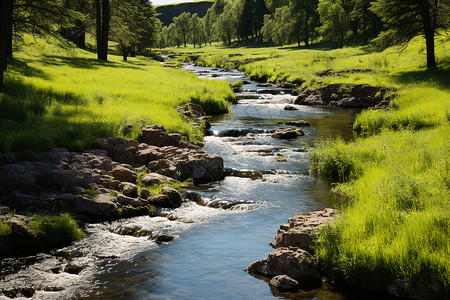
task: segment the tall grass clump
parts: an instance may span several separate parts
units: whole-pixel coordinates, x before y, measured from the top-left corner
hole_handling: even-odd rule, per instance
[[[59,215],[50,215],[46,216],[34,215],[32,219],[28,224],[28,230],[36,236],[41,237],[46,240],[53,245],[63,245],[79,239],[83,237],[83,232],[74,219],[73,220],[69,214],[63,214]]]
[[[333,224],[324,228],[321,233],[321,242],[317,249],[318,258],[332,277],[345,281],[350,286],[375,290],[381,289],[392,280],[398,278],[406,279],[411,278],[425,271],[431,271],[440,277],[442,285],[448,289],[450,284],[450,204],[450,128],[447,124],[436,128],[417,132],[405,130],[397,132],[384,130],[380,135],[376,135],[347,144],[341,141],[323,143],[311,156],[315,171],[336,181],[328,174],[344,174],[349,167],[359,172],[350,173],[354,176],[338,177],[343,182],[335,186],[334,190],[350,198],[350,203],[342,208],[342,217]],[[337,154],[342,157],[352,157],[349,161],[334,159]]]
[[[10,225],[9,223],[2,221],[4,220],[0,220],[0,237],[3,236],[9,235],[12,231],[11,223]]]
[[[208,114],[227,112],[230,105],[228,101],[233,98],[232,90],[226,82],[211,80],[199,80],[195,74],[186,71],[163,67],[158,63],[142,58],[134,58],[124,63],[119,56],[110,55],[110,62],[99,62],[92,53],[78,49],[66,49],[55,41],[34,40],[25,35],[24,43],[11,62],[5,75],[5,88],[0,95],[0,152],[28,149],[38,151],[50,150],[54,147],[65,147],[71,150],[82,150],[90,146],[97,137],[116,136],[137,138],[142,125],[157,123],[164,126],[170,132],[178,132],[194,142],[201,142],[203,134],[201,130],[174,109],[191,101],[201,104]]]

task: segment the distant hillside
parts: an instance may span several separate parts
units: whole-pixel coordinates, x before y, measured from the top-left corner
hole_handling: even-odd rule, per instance
[[[200,2],[191,2],[175,4],[156,6],[156,12],[160,14],[158,17],[164,25],[162,26],[167,26],[171,23],[173,18],[178,16],[184,12],[189,12],[192,14],[197,13],[199,17],[204,17],[208,9],[213,5],[214,1],[204,1]]]

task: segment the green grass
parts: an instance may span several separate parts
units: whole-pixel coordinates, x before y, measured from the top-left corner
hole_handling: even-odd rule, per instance
[[[358,138],[347,143],[339,139],[317,142],[318,149],[310,152],[312,172],[334,182],[334,191],[342,195],[343,202],[337,206],[343,214],[337,221],[323,228],[316,251],[319,260],[329,276],[354,288],[381,290],[392,280],[398,278],[408,279],[424,271],[431,271],[438,275],[447,296],[450,292],[450,88],[450,42],[448,34],[436,37],[436,52],[438,69],[427,70],[424,38],[415,38],[406,48],[394,47],[379,52],[369,47],[352,47],[334,50],[308,49],[297,49],[292,47],[242,48],[207,47],[182,51],[203,52],[200,62],[205,65],[224,67],[232,61],[255,57],[266,57],[264,61],[248,63],[240,67],[249,77],[262,81],[278,82],[287,81],[302,83],[302,89],[333,83],[365,83],[380,87],[388,87],[395,96],[387,110],[366,110],[357,116],[354,126]],[[365,72],[343,73],[322,77],[314,73],[328,69],[339,71],[357,69],[371,69]],[[244,55],[228,58],[231,53],[239,53]]]
[[[71,218],[69,214],[63,214],[59,215],[49,215],[45,216],[35,215],[33,216],[31,221],[27,225],[28,229],[33,235],[40,236],[45,239],[52,244],[66,244],[83,237],[83,232],[76,222]]]
[[[349,198],[350,204],[342,208],[343,213],[342,218],[322,231],[321,243],[317,250],[319,259],[330,273],[344,277],[352,286],[381,289],[391,280],[397,278],[409,278],[425,270],[431,270],[439,275],[448,290],[450,286],[450,190],[450,128],[447,124],[437,128],[424,130],[417,132],[407,130],[396,132],[385,130],[381,134],[347,144],[341,141],[327,141],[312,153],[313,168],[319,173],[342,183],[335,186],[335,191],[341,193]]]
[[[9,235],[12,231],[11,224],[0,220],[0,236],[4,236]]]
[[[193,101],[202,105],[208,114],[228,111],[229,102],[233,97],[231,88],[226,82],[198,79],[194,73],[163,67],[158,63],[142,58],[133,58],[128,62],[122,62],[120,56],[110,55],[108,63],[97,61],[93,53],[60,45],[54,41],[33,40],[26,35],[25,43],[10,62],[5,77],[5,89],[0,95],[0,151],[4,152],[27,149],[38,151],[50,150],[55,146],[68,148],[72,150],[81,150],[90,146],[96,137],[118,136],[137,138],[141,127],[146,124],[160,123],[170,132],[178,132],[194,142],[202,142],[203,132],[181,116],[174,108]]]

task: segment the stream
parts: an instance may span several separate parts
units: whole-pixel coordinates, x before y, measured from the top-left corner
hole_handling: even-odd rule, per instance
[[[287,90],[261,87],[238,70],[228,71],[186,64],[184,69],[196,73],[199,77],[232,82],[246,79],[238,104],[234,105],[230,114],[213,117],[210,121],[212,126],[210,135],[205,137],[204,151],[223,157],[226,168],[251,171],[258,175],[251,178],[230,176],[219,182],[192,188],[211,206],[200,206],[193,202],[184,203],[181,207],[170,212],[177,219],[172,221],[164,217],[138,217],[130,219],[87,225],[85,238],[68,247],[46,254],[17,259],[6,259],[0,262],[0,290],[13,292],[18,289],[31,288],[35,290],[34,298],[39,299],[281,299],[352,299],[326,285],[322,288],[306,292],[292,293],[279,293],[271,289],[266,281],[253,277],[242,270],[253,262],[266,257],[272,250],[270,245],[279,226],[295,213],[305,213],[331,206],[337,201],[331,192],[328,183],[310,175],[307,150],[317,139],[340,136],[344,139],[352,139],[352,124],[357,110],[294,106],[299,110],[284,110],[285,104],[290,104],[295,97],[290,95]],[[286,127],[285,122],[300,119],[308,121],[312,126],[302,128],[305,135],[293,140],[280,140],[271,138],[269,131]],[[167,234],[176,237],[173,241],[159,245],[145,237],[134,237],[115,233],[120,226],[137,226],[155,233]],[[250,129],[257,129],[260,133],[237,137],[220,137],[221,133],[231,129]],[[63,271],[68,263],[83,267],[79,274],[70,274]],[[286,162],[277,161],[281,156]]]

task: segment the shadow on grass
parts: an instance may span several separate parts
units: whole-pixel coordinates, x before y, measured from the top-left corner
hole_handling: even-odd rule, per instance
[[[391,76],[396,82],[404,84],[425,83],[430,83],[436,85],[441,89],[446,90],[450,90],[450,70],[434,69],[426,69],[428,70],[417,71],[403,72],[391,75]]]
[[[17,80],[8,78],[5,84],[4,92],[0,94],[0,152],[18,151],[28,149],[34,151],[48,151],[55,147],[61,147],[77,151],[89,148],[97,138],[110,136],[114,135],[114,128],[113,124],[96,120],[94,112],[85,108],[87,100],[71,93],[61,93],[46,89],[40,89]]]
[[[103,67],[119,68],[140,69],[139,65],[130,63],[126,64],[120,64],[115,62],[107,61],[103,61],[93,58],[87,58],[71,57],[63,56],[47,55],[43,55],[43,57],[40,61],[48,65],[59,66],[67,66],[75,68],[88,69],[97,69]]]
[[[37,152],[50,151],[55,147],[62,147],[72,151],[80,151],[93,147],[96,138],[113,136],[114,130],[111,124],[92,121],[73,121],[69,118],[51,117],[30,117],[25,121],[21,122],[9,120],[0,120],[0,152],[6,152],[26,150],[31,150]]]
[[[31,66],[26,63],[25,61],[14,58],[10,58],[8,61],[8,70],[14,72],[16,72],[24,76],[31,77],[37,77],[45,79],[50,79],[50,76],[43,71],[37,68]]]
[[[47,89],[37,88],[34,86],[13,78],[5,78],[5,84],[2,91],[6,96],[12,98],[15,102],[20,103],[26,106],[26,105],[30,103],[39,104],[45,106],[49,106],[55,103],[70,105],[85,105],[87,100],[79,95],[74,94],[70,92],[59,92],[52,89]]]

